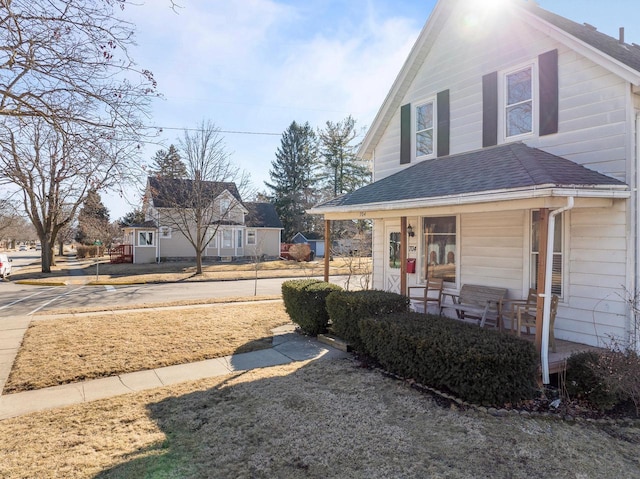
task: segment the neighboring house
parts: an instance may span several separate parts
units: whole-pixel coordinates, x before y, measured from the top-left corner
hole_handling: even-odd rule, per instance
[[[298,232],[292,237],[291,243],[296,244],[303,244],[305,243],[309,245],[314,257],[324,257],[324,248],[325,248],[323,235],[315,232],[305,232],[307,233]]]
[[[231,182],[217,182],[199,181],[204,197],[211,199],[206,203],[208,224],[207,228],[212,237],[202,257],[215,260],[230,260],[240,258],[272,257],[277,259],[280,249],[282,225],[273,206],[268,203],[243,202],[235,184]],[[124,227],[125,244],[120,247],[124,254],[130,254],[132,263],[145,263],[168,259],[195,259],[195,249],[181,231],[188,222],[182,218],[188,218],[193,207],[193,198],[190,194],[194,187],[193,181],[185,179],[163,179],[149,177],[144,199],[144,209],[146,217],[144,224]]]
[[[457,291],[465,282],[507,288],[509,298],[525,298],[530,286],[545,294],[547,316],[551,293],[561,297],[555,324],[555,338],[601,347],[611,336],[628,339],[633,333],[633,315],[625,299],[639,288],[638,179],[640,104],[640,48],[542,9],[530,1],[512,0],[499,9],[481,9],[483,2],[460,0],[439,0],[363,141],[359,155],[374,162],[374,182],[354,192],[316,206],[310,212],[324,215],[325,221],[373,218],[373,287],[403,293],[409,285],[424,284],[427,277],[444,277],[446,289]],[[417,259],[416,274],[406,273],[406,259]],[[540,320],[537,335],[545,342]]]

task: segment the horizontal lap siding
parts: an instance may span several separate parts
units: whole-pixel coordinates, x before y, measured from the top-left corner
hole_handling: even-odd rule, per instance
[[[603,345],[612,335],[624,337],[628,311],[622,292],[627,286],[627,256],[626,252],[627,230],[625,223],[626,214],[623,202],[617,202],[612,209],[573,209],[570,215],[569,248],[567,264],[567,287],[564,298],[559,307],[555,329],[556,337],[578,342],[595,345]]]
[[[462,215],[460,221],[460,285],[467,283],[509,288],[508,297],[521,297],[523,270],[523,240],[524,222],[527,215],[522,211],[510,211],[512,212],[489,213]]]
[[[625,181],[626,177],[626,152],[627,116],[626,107],[628,86],[624,80],[565,47],[559,47],[559,133],[525,141],[528,145],[541,148],[554,154],[564,157],[589,168]]]
[[[384,267],[386,242],[385,233],[385,222],[382,220],[374,220],[373,225],[372,239],[373,243],[372,248],[372,268],[373,272],[372,281],[372,289],[384,290]]]

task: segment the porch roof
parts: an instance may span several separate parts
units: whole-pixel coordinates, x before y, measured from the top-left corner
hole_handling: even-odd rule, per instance
[[[492,194],[491,201],[509,200],[515,198],[514,194],[531,195],[536,192],[551,195],[561,189],[585,196],[616,198],[629,196],[629,188],[624,182],[589,169],[566,159],[518,142],[424,161],[349,193],[320,204],[311,209],[310,213],[318,214],[370,210],[384,205],[384,209],[400,209],[420,201],[427,207],[437,201],[437,205],[458,205],[462,197],[473,198],[478,202],[486,201],[487,195]]]

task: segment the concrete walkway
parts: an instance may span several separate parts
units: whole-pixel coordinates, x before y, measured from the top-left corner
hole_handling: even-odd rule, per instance
[[[166,367],[47,388],[0,396],[0,420],[18,416],[32,412],[82,403],[148,389],[166,386],[182,382],[220,376],[253,369],[315,359],[348,357],[347,353],[322,344],[315,339],[303,336],[295,332],[292,324],[275,329],[272,348],[186,364]],[[30,318],[18,319],[14,320],[14,329],[3,326],[0,332],[0,366],[0,383],[4,385]]]

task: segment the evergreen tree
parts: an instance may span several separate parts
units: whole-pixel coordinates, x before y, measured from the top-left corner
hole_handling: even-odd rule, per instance
[[[182,160],[177,148],[173,144],[170,145],[168,150],[158,150],[153,158],[154,163],[151,168],[151,175],[163,178],[177,179],[189,177],[185,163]]]
[[[111,234],[109,224],[109,214],[108,210],[104,205],[99,194],[94,188],[89,191],[81,209],[78,215],[78,225],[76,235],[76,241],[83,244],[93,244],[96,240],[100,240],[106,245],[111,244]]]
[[[129,212],[118,221],[119,225],[123,227],[133,225],[141,224],[145,222],[145,213],[140,208],[136,208]]]
[[[275,160],[271,162],[272,167],[269,172],[271,182],[265,182],[266,187],[272,191],[270,197],[283,224],[284,231],[283,238],[287,242],[299,231],[305,232],[319,230],[318,219],[306,214],[306,210],[313,206],[317,201],[318,197],[315,187],[317,182],[318,151],[316,134],[307,121],[304,125],[299,125],[294,121],[282,135],[280,147],[276,151]]]
[[[321,180],[323,184],[327,199],[351,192],[371,182],[371,171],[367,164],[355,156],[361,143],[355,142],[358,133],[355,127],[355,120],[349,115],[344,121],[334,123],[327,120],[325,129],[319,131],[321,163],[322,167]]]

